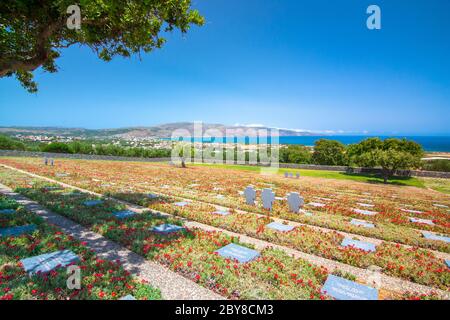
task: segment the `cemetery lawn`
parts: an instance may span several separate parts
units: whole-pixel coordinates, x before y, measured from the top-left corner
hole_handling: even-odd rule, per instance
[[[59,229],[49,225],[40,217],[26,210],[14,201],[0,194],[0,209],[15,209],[14,213],[0,215],[0,229],[33,224],[37,229],[32,233],[15,236],[0,237],[0,300],[64,300],[71,299],[82,300],[86,299],[93,300],[115,300],[131,294],[137,299],[153,300],[162,298],[159,291],[136,279],[123,269],[120,263],[98,259],[95,254],[82,243],[63,233]],[[58,267],[47,273],[39,273],[29,276],[24,270],[19,260],[62,250],[71,250],[79,257],[80,261],[75,263],[81,270],[81,289],[68,289],[66,282],[68,278],[65,267]]]
[[[302,169],[296,169],[280,168],[278,173],[283,176],[285,172],[296,174],[298,172],[301,176],[330,179],[346,180],[369,183],[384,184],[383,179],[377,175],[373,174],[361,174],[340,172],[324,170]],[[403,186],[411,186],[420,188],[424,188],[425,186],[424,182],[417,178],[413,177],[395,177],[388,180],[388,184]],[[205,166],[226,169],[260,172],[260,167],[245,165],[199,164],[189,164],[195,166]]]
[[[1,163],[89,190],[191,220],[214,226],[361,268],[376,265],[382,268],[382,272],[388,275],[445,290],[450,288],[450,272],[443,259],[433,253],[430,249],[450,254],[450,245],[444,241],[426,239],[421,232],[428,231],[447,237],[450,224],[450,199],[445,195],[422,188],[357,182],[344,179],[327,179],[315,177],[286,178],[282,175],[266,176],[258,174],[259,168],[235,170],[221,166],[189,166],[183,169],[160,163],[156,164],[127,162],[72,160],[58,160],[55,167],[41,165],[41,159],[13,158],[1,158]],[[179,242],[187,244],[197,238],[207,237],[207,232],[196,230],[186,230],[177,238],[166,237],[158,239],[148,232],[148,228],[163,223],[182,224],[178,219],[155,216],[148,212],[125,221],[119,221],[110,213],[124,209],[123,205],[106,200],[100,207],[88,208],[71,198],[61,197],[63,191],[48,191],[42,187],[46,184],[40,179],[33,179],[29,176],[6,169],[0,168],[0,181],[55,211],[76,221],[148,258],[166,264],[165,258],[158,253],[166,249],[170,251]],[[234,280],[230,282],[214,277],[214,286],[200,280],[197,273],[175,268],[174,270],[229,298],[244,299],[258,298],[247,292],[243,294],[229,294],[236,289]],[[386,241],[378,244],[373,254],[354,248],[340,246],[345,237],[337,231],[342,231]],[[290,212],[284,197],[291,191],[299,192],[305,199],[305,203],[320,202],[322,207],[304,206],[309,215]],[[275,217],[306,224],[286,233],[275,232],[266,227]],[[262,208],[260,199],[263,188],[272,188],[280,199],[275,201],[271,212]],[[251,183],[257,190],[257,204],[252,206],[245,204],[245,199],[240,193]],[[353,219],[358,219],[375,224],[375,228],[356,227],[349,222]],[[227,207],[231,214],[225,217],[213,214],[217,206]],[[410,222],[411,217],[426,220],[431,224]],[[187,199],[191,200],[187,206],[181,207],[174,204]],[[269,293],[271,299],[277,297],[282,292],[278,289]],[[214,237],[224,236],[227,243],[238,241],[220,233]],[[366,215],[354,211],[363,209],[374,214]],[[313,226],[325,227],[329,230],[319,230]],[[306,294],[295,291],[291,296]],[[411,244],[412,248],[402,246]],[[68,175],[56,175],[62,172]]]
[[[435,178],[420,178],[425,186],[428,188],[450,195],[450,186],[449,179]]]

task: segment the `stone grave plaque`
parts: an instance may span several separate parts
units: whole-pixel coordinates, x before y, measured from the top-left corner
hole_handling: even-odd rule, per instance
[[[344,239],[341,244],[342,247],[353,247],[366,251],[371,252],[375,252],[376,250],[376,246],[373,244],[368,242],[356,240],[348,238],[344,238]]]
[[[147,197],[150,199],[155,199],[159,198],[159,196],[155,194],[150,193],[146,195],[148,196]]]
[[[322,293],[326,294],[338,300],[378,300],[378,290],[374,288],[364,285],[330,274],[327,279],[322,289]]]
[[[217,215],[226,216],[232,214],[226,209],[217,209],[216,211],[212,212],[212,214]]]
[[[432,220],[425,219],[421,219],[412,217],[409,217],[410,222],[414,223],[425,224],[433,226],[434,224]]]
[[[189,202],[183,201],[182,202],[178,202],[174,203],[175,206],[182,207],[189,205]]]
[[[177,232],[182,230],[185,228],[180,226],[171,224],[162,224],[149,229],[152,231],[156,233],[164,234],[168,234]]]
[[[16,213],[16,210],[12,209],[2,209],[1,211],[0,209],[0,214],[8,215]]]
[[[374,224],[363,220],[353,219],[352,218],[351,223],[352,225],[365,227],[366,228],[375,228],[375,226]]]
[[[253,260],[257,258],[260,254],[258,251],[232,243],[216,251],[220,256],[231,259],[235,259],[241,263],[245,263]]]
[[[425,238],[431,240],[443,241],[449,243],[450,241],[450,237],[444,236],[439,235],[432,232],[428,232],[424,231],[422,233]]]
[[[4,237],[19,236],[25,234],[34,232],[36,229],[36,225],[32,224],[29,225],[19,226],[4,228],[0,229],[0,237]]]
[[[307,204],[308,206],[319,207],[325,207],[326,205],[326,204],[315,202],[311,202]]]
[[[292,226],[286,225],[281,223],[273,222],[265,226],[267,227],[274,230],[282,232],[288,232],[293,230],[295,228]]]
[[[133,216],[137,214],[137,213],[130,210],[125,210],[121,211],[115,212],[113,214],[116,218],[121,219],[125,219]]]
[[[131,295],[127,295],[123,297],[118,300],[135,300],[137,299],[133,296]]]
[[[363,210],[354,208],[353,211],[353,212],[364,215],[373,216],[377,214],[378,214],[378,212],[366,210]]]
[[[376,206],[372,204],[362,203],[358,203],[356,204],[362,207],[372,208]]]
[[[64,267],[72,263],[79,261],[79,258],[76,254],[69,250],[64,250],[62,251],[58,251],[24,259],[21,260],[24,270],[30,275],[38,273],[38,272],[45,273],[49,272],[59,266]]]
[[[400,210],[407,213],[420,214],[425,213],[422,211],[407,209],[402,209]]]
[[[104,202],[101,200],[90,200],[83,202],[84,205],[90,207],[96,206],[101,204]]]

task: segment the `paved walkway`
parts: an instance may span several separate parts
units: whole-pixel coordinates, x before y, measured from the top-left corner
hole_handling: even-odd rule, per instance
[[[450,293],[442,290],[404,280],[399,278],[393,277],[380,273],[376,273],[372,270],[364,269],[352,266],[336,261],[309,254],[290,248],[229,231],[224,229],[214,227],[204,224],[187,220],[183,218],[177,217],[185,222],[187,227],[195,227],[207,231],[218,231],[231,236],[238,237],[242,243],[252,244],[259,250],[270,247],[282,250],[292,256],[303,259],[315,265],[325,267],[331,272],[337,269],[341,271],[350,273],[354,275],[360,280],[366,283],[370,283],[375,278],[380,279],[380,288],[389,291],[394,291],[399,293],[412,292],[427,294],[433,292],[438,294],[445,299],[450,300]],[[103,197],[126,205],[128,209],[140,213],[147,211],[151,211],[166,216],[174,216],[170,214],[153,210],[110,197],[106,197],[102,194],[74,186],[49,178],[45,177],[16,168],[1,164],[1,166],[41,179],[86,193],[100,197]]]
[[[107,259],[112,261],[119,260],[123,263],[123,267],[134,275],[146,281],[152,286],[160,289],[164,300],[217,300],[225,298],[209,290],[178,274],[159,264],[152,262],[114,242],[71,221],[42,207],[38,203],[12,191],[10,188],[0,184],[0,192],[15,200],[29,210],[44,218],[49,223],[55,225],[61,229],[67,234],[72,236],[78,240],[86,242],[88,247],[94,250],[100,258]]]

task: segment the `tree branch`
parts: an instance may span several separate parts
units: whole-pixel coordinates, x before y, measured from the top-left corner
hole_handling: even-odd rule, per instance
[[[36,42],[35,49],[30,53],[31,58],[24,60],[19,60],[14,58],[3,61],[2,62],[0,58],[0,77],[4,77],[8,74],[18,71],[33,71],[42,65],[48,60],[51,50],[51,46],[49,46],[49,39],[55,32],[57,30],[63,26],[62,21],[56,21],[52,23],[45,26],[38,36]]]

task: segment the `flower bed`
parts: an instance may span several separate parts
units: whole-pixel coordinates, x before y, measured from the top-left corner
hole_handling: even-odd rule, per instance
[[[14,214],[0,216],[0,228],[19,226],[27,224],[35,224],[38,228],[32,234],[10,237],[0,237],[0,300],[25,299],[65,300],[70,299],[110,299],[114,300],[131,294],[137,299],[161,299],[159,290],[153,288],[135,279],[126,271],[122,268],[120,262],[113,262],[100,259],[82,243],[63,233],[56,228],[45,223],[43,219],[27,211],[15,202],[3,196],[0,196],[0,208],[9,208],[17,210]],[[71,250],[80,257],[80,261],[76,264],[81,270],[81,285],[80,290],[69,290],[66,283],[68,276],[65,268],[57,268],[48,273],[43,274],[39,273],[29,277],[23,269],[20,259],[65,249]]]
[[[90,197],[86,195],[71,197],[64,194],[71,190],[46,191],[47,183],[34,179],[32,188],[18,188],[17,191],[62,215],[88,226],[108,238],[118,242],[149,259],[155,260],[188,278],[220,294],[232,299],[330,299],[319,292],[328,274],[327,269],[316,267],[300,259],[294,259],[283,252],[278,250],[268,249],[264,250],[259,258],[249,263],[241,264],[229,259],[224,259],[213,252],[230,243],[239,243],[238,239],[232,238],[221,233],[187,229],[183,232],[167,236],[159,235],[149,231],[149,227],[163,223],[180,224],[180,221],[147,213],[139,214],[132,218],[124,220],[116,219],[110,214],[122,207],[108,200],[94,208],[85,207],[82,203]]]
[[[339,247],[343,237],[336,233],[324,233],[305,226],[297,229],[290,233],[281,235],[263,227],[271,220],[258,218],[254,215],[234,215],[226,217],[218,217],[210,214],[215,210],[213,206],[194,202],[187,208],[180,209],[169,202],[175,201],[169,197],[165,199],[151,200],[147,196],[128,190],[128,192],[112,194],[116,196],[120,196],[126,200],[141,204],[149,204],[153,208],[178,215],[215,226],[222,227],[237,232],[250,235],[254,237],[285,245],[306,252],[336,260],[363,268],[373,264],[381,266],[387,274],[424,284],[435,286],[447,290],[449,286],[449,272],[442,259],[438,259],[431,253],[425,250],[420,250],[416,248],[409,249],[385,243],[378,246],[376,253],[368,253],[351,248],[345,248]],[[118,189],[118,186],[109,184],[106,188]],[[106,233],[104,225],[102,230],[96,229]],[[129,244],[130,240],[123,242]],[[140,248],[134,248],[135,252]]]
[[[419,229],[433,231],[444,234],[448,232],[450,220],[447,209],[434,206],[435,203],[448,204],[448,199],[427,191],[414,188],[403,188],[371,186],[366,184],[328,180],[315,180],[317,187],[307,180],[299,182],[294,179],[287,179],[276,177],[267,178],[256,174],[239,171],[215,169],[200,167],[184,170],[160,164],[127,163],[119,162],[58,160],[58,167],[47,167],[39,164],[37,159],[1,159],[1,162],[101,193],[124,194],[159,192],[169,195],[189,198],[264,214],[268,214],[259,206],[248,206],[237,192],[242,190],[250,183],[260,188],[273,187],[279,197],[291,191],[299,191],[305,198],[307,203],[322,197],[332,197],[332,202],[323,201],[327,205],[323,208],[313,208],[313,217],[289,213],[286,201],[276,201],[271,215],[285,219],[386,240],[443,251],[450,252],[450,245],[441,241],[425,239]],[[353,211],[364,198],[368,198],[375,207],[369,209],[380,213],[375,216],[364,216]],[[376,223],[376,228],[370,229],[352,226],[349,222],[353,218],[363,219]],[[414,224],[408,220],[410,216],[432,220],[436,225]],[[423,214],[400,211],[401,208],[408,210],[423,210]],[[57,172],[71,173],[66,177],[58,177]],[[217,194],[221,194],[224,198],[217,198]],[[367,190],[371,191],[371,195],[365,194]],[[166,184],[170,181],[170,189]]]

